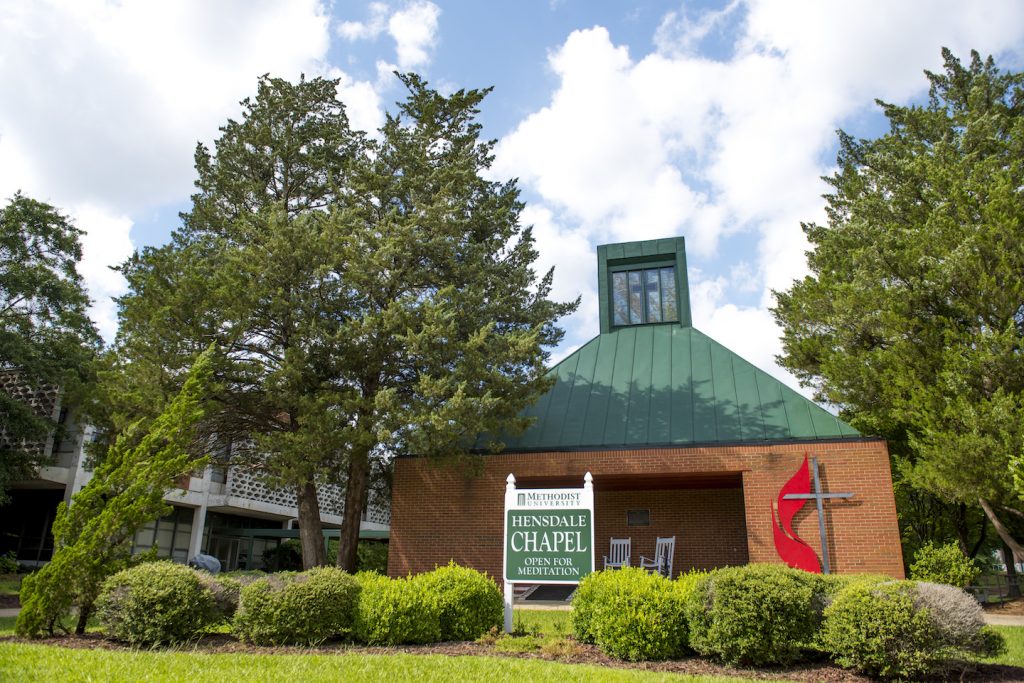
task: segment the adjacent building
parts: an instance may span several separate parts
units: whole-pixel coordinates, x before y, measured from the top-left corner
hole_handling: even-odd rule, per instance
[[[886,441],[863,434],[692,326],[683,238],[598,246],[600,333],[550,370],[555,385],[525,412],[535,420],[523,434],[501,436],[506,448],[499,454],[484,454],[481,472],[469,473],[440,466],[427,458],[403,457],[395,461],[388,573],[394,576],[425,571],[451,560],[501,576],[505,479],[513,473],[520,488],[578,487],[589,470],[594,479],[597,569],[613,538],[630,540],[632,564],[642,555],[653,556],[657,537],[675,537],[674,573],[754,562],[783,562],[815,570],[882,573],[902,578],[903,564]]]
[[[225,569],[263,569],[265,554],[288,538],[297,537],[297,502],[291,490],[270,488],[258,475],[239,467],[211,466],[179,481],[163,498],[173,507],[169,515],[148,523],[134,536],[133,549],[139,553],[156,546],[158,555],[184,563],[200,552],[217,556]],[[53,554],[52,522],[59,502],[67,502],[93,476],[86,463],[86,445],[97,436],[96,429],[78,420],[73,407],[62,406],[60,393],[55,387],[30,390],[21,385],[16,372],[0,372],[0,384],[9,394],[19,397],[42,414],[51,416],[62,427],[60,439],[51,436],[45,443],[19,445],[41,451],[51,464],[40,468],[32,478],[14,483],[9,493],[12,502],[0,508],[0,555],[13,551],[21,564],[35,566],[47,562]],[[387,541],[390,517],[389,501],[375,496],[363,512],[360,538]],[[334,485],[319,486],[321,516],[327,535],[336,534],[342,523],[343,491]]]

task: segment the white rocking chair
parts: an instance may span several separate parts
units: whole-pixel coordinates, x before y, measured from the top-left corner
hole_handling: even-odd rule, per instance
[[[640,557],[640,566],[650,572],[659,574],[668,578],[672,578],[674,552],[675,540],[675,536],[671,537],[658,537],[656,541],[656,547],[653,560],[643,556]]]
[[[619,569],[630,566],[631,538],[620,539],[612,538],[610,544],[610,555],[604,556],[604,569]]]

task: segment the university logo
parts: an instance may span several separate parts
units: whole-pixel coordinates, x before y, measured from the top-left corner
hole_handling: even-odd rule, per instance
[[[520,506],[525,506],[526,504],[526,497],[524,493],[518,493],[517,499],[519,503],[516,503]]]
[[[817,457],[809,458],[805,455],[804,461],[793,476],[783,486],[772,509],[773,532],[774,542],[778,554],[789,566],[815,573],[830,573],[830,568],[823,502],[828,499],[841,498],[851,498],[854,493],[823,493],[821,487]],[[808,501],[816,500],[822,556],[820,562],[817,554],[792,528],[793,519]],[[813,469],[813,494],[812,491],[812,473]]]

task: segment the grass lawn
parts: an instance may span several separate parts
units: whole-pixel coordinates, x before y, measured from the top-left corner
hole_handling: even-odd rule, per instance
[[[212,681],[272,681],[293,679],[314,681],[343,680],[387,681],[400,680],[430,681],[461,680],[496,682],[525,680],[570,682],[575,681],[675,681],[679,683],[729,683],[747,679],[707,676],[693,676],[568,664],[541,660],[476,656],[329,654],[209,654],[184,650],[166,651],[84,650],[37,644],[0,643],[0,680],[37,681],[118,681],[122,680],[173,681],[189,678],[200,678]],[[514,622],[517,631],[537,636],[510,642],[542,640],[542,636],[562,637],[571,633],[570,613],[566,611],[517,609]],[[1007,641],[1007,653],[986,662],[1024,667],[1024,626],[994,626]],[[0,618],[0,636],[13,635],[15,617]],[[514,652],[518,648],[500,647],[504,651]]]
[[[731,683],[742,679],[715,677],[690,677],[660,673],[613,669],[584,665],[571,665],[535,660],[486,657],[450,657],[434,655],[266,655],[172,652],[81,650],[32,644],[0,643],[0,680],[35,681],[168,681],[191,680],[222,681],[279,681],[286,680],[319,681],[355,680],[366,681],[522,681],[582,682],[595,680],[633,682],[674,681],[678,683]]]
[[[520,608],[515,608],[514,613],[513,627],[515,632],[552,636],[566,636],[572,634],[572,628],[570,620],[570,610],[544,610]]]
[[[21,575],[15,574],[0,574],[0,595],[16,595],[20,593]]]
[[[1006,641],[1007,651],[1004,655],[994,658],[981,660],[987,662],[1022,667],[1024,667],[1024,626],[994,626],[993,628],[1003,635]]]

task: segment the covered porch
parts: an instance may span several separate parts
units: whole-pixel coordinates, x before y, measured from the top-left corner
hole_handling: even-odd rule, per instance
[[[694,569],[704,570],[745,564],[749,561],[742,472],[718,472],[714,473],[659,473],[607,474],[595,476],[595,569],[603,569],[603,556],[608,555],[612,539],[630,539],[630,566],[639,566],[641,556],[653,558],[658,537],[675,537],[675,545],[671,564],[673,577]],[[579,486],[580,477],[524,477],[517,482],[520,488],[555,488]]]

